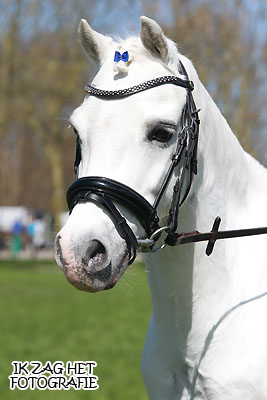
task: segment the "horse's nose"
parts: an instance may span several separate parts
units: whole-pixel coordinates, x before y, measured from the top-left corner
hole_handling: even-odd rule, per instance
[[[65,272],[71,269],[76,270],[77,268],[80,270],[84,269],[88,276],[89,277],[108,278],[108,276],[111,272],[111,267],[107,249],[100,240],[95,239],[86,241],[82,240],[80,242],[76,247],[72,247],[69,235],[65,234],[58,234],[56,240],[56,257],[58,264],[62,267]]]
[[[57,258],[59,262],[62,266],[70,266],[74,264],[78,264],[86,269],[87,273],[94,273],[101,270],[107,266],[108,257],[106,248],[105,247],[100,240],[95,239],[87,241],[82,241],[78,244],[77,248],[72,248],[68,235],[62,235],[57,235],[56,242],[56,248]]]
[[[72,249],[70,237],[66,234],[58,234],[56,241],[56,260],[63,270],[65,275],[69,282],[79,289],[89,291],[96,291],[111,287],[113,282],[109,282],[112,274],[112,268],[111,261],[109,258],[107,249],[101,241],[96,239],[85,241],[81,240],[77,247],[73,248]],[[107,286],[107,281],[110,284]]]

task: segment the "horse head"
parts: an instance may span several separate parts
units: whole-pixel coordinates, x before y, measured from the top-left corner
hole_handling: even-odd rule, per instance
[[[188,60],[179,54],[175,44],[165,36],[158,24],[149,18],[141,17],[141,26],[140,37],[131,37],[124,40],[116,40],[93,31],[86,21],[82,20],[79,27],[80,40],[88,57],[98,63],[100,67],[91,85],[86,87],[88,93],[83,102],[71,115],[70,122],[77,136],[78,154],[76,158],[77,177],[79,183],[71,187],[69,199],[72,211],[65,225],[58,234],[56,240],[56,258],[69,282],[79,289],[93,292],[113,287],[120,278],[131,261],[131,250],[136,253],[136,237],[141,238],[153,235],[153,229],[140,221],[140,208],[146,215],[153,211],[152,204],[157,203],[157,214],[153,220],[154,228],[164,224],[164,218],[168,215],[173,193],[173,185],[181,170],[173,160],[172,173],[169,177],[170,184],[166,185],[159,198],[158,194],[174,155],[177,154],[177,137],[182,128],[183,113],[192,84],[189,80],[182,63],[186,64],[186,68],[192,76],[196,73]],[[117,195],[110,203],[100,190],[104,184],[111,190],[115,188]],[[120,190],[125,190],[129,197],[128,203],[120,199]],[[128,204],[138,205],[135,214]],[[82,183],[90,185],[89,190],[82,187]],[[165,78],[170,79],[172,84],[166,84]],[[83,196],[76,196],[82,188]]]

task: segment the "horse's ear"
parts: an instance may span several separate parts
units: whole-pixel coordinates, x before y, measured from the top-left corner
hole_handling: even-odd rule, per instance
[[[140,17],[141,23],[141,29],[140,34],[141,40],[144,46],[152,55],[160,57],[162,61],[166,62],[168,54],[168,45],[167,40],[160,26],[153,20],[144,16]]]
[[[102,63],[105,59],[105,55],[108,51],[112,42],[112,39],[101,34],[93,30],[85,19],[81,19],[79,26],[79,32],[80,38],[82,45],[88,56],[94,60],[94,61]]]

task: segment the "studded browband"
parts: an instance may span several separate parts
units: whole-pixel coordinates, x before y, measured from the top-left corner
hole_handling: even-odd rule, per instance
[[[131,87],[124,89],[111,91],[99,89],[91,85],[85,85],[84,89],[88,93],[94,96],[99,97],[104,97],[105,99],[110,98],[118,98],[125,97],[156,87],[169,83],[185,88],[191,91],[194,89],[194,85],[192,81],[182,79],[178,77],[172,76],[164,76],[162,77],[156,78]]]

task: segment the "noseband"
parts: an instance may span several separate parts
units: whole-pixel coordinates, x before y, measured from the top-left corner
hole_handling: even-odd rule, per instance
[[[135,260],[138,247],[142,252],[162,250],[166,245],[175,245],[206,240],[209,241],[206,252],[207,256],[211,254],[216,240],[226,238],[267,233],[267,228],[259,228],[231,231],[219,231],[220,217],[216,218],[211,232],[203,233],[196,231],[184,234],[175,233],[178,225],[179,208],[188,196],[193,180],[193,176],[197,174],[197,149],[200,121],[198,115],[199,111],[196,107],[192,94],[194,83],[188,79],[187,73],[181,61],[178,68],[187,79],[171,76],[165,76],[150,80],[135,86],[121,90],[110,91],[102,90],[90,85],[85,85],[85,91],[90,95],[106,100],[123,98],[166,84],[172,84],[183,88],[187,91],[186,101],[181,118],[181,129],[178,133],[175,150],[170,160],[170,164],[155,200],[153,206],[141,195],[128,186],[114,180],[104,177],[93,176],[78,178],[78,170],[81,159],[81,150],[79,138],[77,135],[76,148],[76,158],[74,164],[76,179],[70,186],[67,192],[67,203],[71,213],[76,204],[83,202],[91,202],[102,208],[109,216],[121,238],[125,240],[129,255],[129,265]],[[160,228],[157,209],[161,199],[169,184],[175,169],[179,164],[181,170],[173,188],[173,193],[166,225]],[[146,238],[137,238],[114,203],[115,202],[127,208],[138,220],[146,233]],[[167,233],[164,243],[159,248],[156,244],[163,230]]]
[[[129,254],[129,264],[134,261],[138,247],[138,241],[124,218],[114,204],[114,201],[124,206],[132,212],[138,219],[149,238],[159,227],[158,223],[159,219],[156,211],[146,199],[128,186],[108,178],[102,177],[84,177],[76,180],[70,187],[67,193],[67,203],[71,211],[77,203],[84,202],[92,202],[106,210],[113,222],[119,234],[126,242]]]

